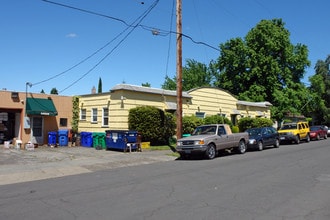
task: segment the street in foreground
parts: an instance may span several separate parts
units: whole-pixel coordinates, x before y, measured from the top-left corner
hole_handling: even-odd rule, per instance
[[[1,199],[0,214],[2,219],[67,219],[113,219],[117,220],[126,219],[146,220],[151,219],[197,219],[230,220],[234,219],[255,220],[295,220],[306,219],[326,220],[330,219],[330,139],[295,145],[282,145],[278,148],[270,148],[263,151],[254,151],[241,155],[223,155],[212,160],[193,159],[189,160],[177,160],[127,167],[100,170],[89,173],[44,180],[0,186],[0,193]]]

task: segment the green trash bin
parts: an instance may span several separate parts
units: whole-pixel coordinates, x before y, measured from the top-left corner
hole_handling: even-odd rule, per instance
[[[105,143],[106,133],[104,132],[93,132],[93,147],[96,148],[106,149],[106,141]]]

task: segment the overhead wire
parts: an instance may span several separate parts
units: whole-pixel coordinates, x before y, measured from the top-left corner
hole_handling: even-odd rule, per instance
[[[154,7],[158,4],[159,0],[156,0],[144,13],[135,20],[132,24],[137,23],[137,25],[129,25],[120,35],[124,32],[131,28],[131,29],[116,45],[113,49],[109,52],[97,63],[90,69],[84,74],[79,78],[63,89],[58,93],[61,93],[71,87],[82,79],[95,69],[98,66],[116,49],[120,46],[120,44],[124,42],[129,35],[134,31],[143,20],[151,11]]]
[[[133,27],[132,26],[122,19],[121,19],[111,16],[106,15],[88,10],[79,8],[72,6],[55,2],[54,1],[46,0],[42,0],[42,1],[60,6],[65,7],[83,12],[111,19],[118,21],[124,24],[129,27]],[[166,36],[170,34],[178,34],[177,32],[158,29],[158,28],[148,26],[140,24],[137,26],[149,31],[157,31],[157,35],[164,36]],[[189,39],[194,43],[197,44],[201,44],[208,47],[219,51],[219,49],[208,44],[204,42],[194,40],[192,37],[182,33],[179,33],[183,36]]]
[[[159,0],[155,1],[148,10],[146,10],[147,13],[136,25],[137,18],[131,25],[122,19],[117,18],[112,16],[106,15],[88,10],[56,2],[48,0],[42,0],[44,2],[75,10],[94,15],[114,20],[122,23],[127,26],[127,27],[112,40],[84,59],[66,70],[47,79],[32,84],[37,85],[51,80],[56,78],[66,73],[80,65],[88,60],[94,56],[108,46],[130,28],[133,29],[123,38],[126,39],[130,33],[138,27],[140,27],[146,30],[151,31],[154,35],[161,36],[167,36],[171,34],[178,34],[177,32],[170,30],[171,31],[162,30],[157,28],[144,25],[141,24],[142,20],[144,19],[146,15],[149,14],[152,9],[158,4]],[[83,76],[76,80],[66,88],[60,91],[61,92],[69,88],[74,84],[79,81],[87,75],[108,57],[123,41],[122,39],[104,58],[88,71]],[[196,41],[191,37],[185,34],[181,33],[182,36],[192,41],[193,43],[203,45],[210,48],[215,50],[220,51],[219,49],[208,44],[204,42]],[[173,18],[173,13],[172,16]]]
[[[166,68],[165,73],[167,77],[168,74],[169,58],[170,56],[171,40],[172,42],[171,37],[173,35],[169,35],[168,51],[167,52]],[[173,14],[173,12],[175,8],[175,0],[172,0],[172,7],[171,14],[170,27],[170,31],[172,31],[173,17],[174,12]]]
[[[38,82],[36,83],[32,83],[33,85],[37,85],[51,80],[56,78],[68,72],[73,69],[82,64],[94,56],[108,46],[114,41],[122,35],[128,28],[126,28],[116,36],[110,41],[87,57],[71,67],[64,71],[49,78]]]
[[[127,27],[110,41],[93,53],[86,58],[71,67],[66,70],[47,79],[36,83],[32,83],[33,85],[37,85],[51,80],[55,78],[68,72],[86,61],[94,56],[102,50],[108,46],[114,41],[117,39],[129,29],[132,28],[132,29],[129,33],[125,35],[123,39],[108,53],[95,65],[88,71],[64,89],[59,92],[60,93],[64,91],[72,86],[83,78],[87,75],[99,65],[118,47],[130,34],[142,21],[151,11],[154,7],[158,4],[159,0],[155,1],[148,9],[131,24],[129,24],[122,20],[109,16],[77,8],[72,6],[66,5],[51,1],[46,0],[42,0],[42,1],[69,8],[89,13],[117,20],[123,22]]]

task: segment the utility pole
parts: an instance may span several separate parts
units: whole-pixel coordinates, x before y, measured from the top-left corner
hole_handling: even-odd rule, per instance
[[[176,133],[177,139],[181,138],[182,136],[182,11],[181,0],[177,0],[176,5],[176,32],[177,32],[176,36],[177,54],[176,58],[177,84],[177,107],[176,112],[177,116],[176,123]]]

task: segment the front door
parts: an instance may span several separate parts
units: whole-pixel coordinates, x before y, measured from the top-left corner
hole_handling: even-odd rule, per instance
[[[32,131],[31,134],[31,141],[34,143],[43,144],[43,117],[32,117],[31,120]]]

